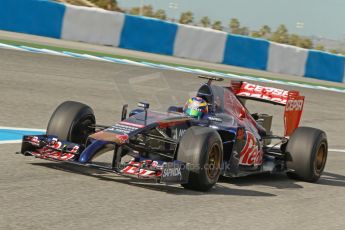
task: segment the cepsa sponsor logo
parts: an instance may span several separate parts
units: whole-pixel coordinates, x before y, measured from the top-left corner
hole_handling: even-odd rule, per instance
[[[286,106],[286,111],[302,111],[304,100],[288,100]]]
[[[281,89],[270,87],[265,87],[253,84],[246,83],[244,87],[245,90],[252,91],[260,93],[265,93],[278,96],[286,96],[288,95],[288,91]]]
[[[247,131],[246,134],[247,134],[247,138],[246,143],[243,149],[240,154],[240,164],[245,165],[261,165],[262,163],[263,153],[262,151],[258,149],[258,144],[255,137],[252,133]]]
[[[241,88],[237,95],[240,96],[254,97],[269,100],[275,102],[282,103],[286,103],[286,100],[288,95],[288,91],[281,89],[274,88],[270,87],[265,87],[253,84],[245,83]]]

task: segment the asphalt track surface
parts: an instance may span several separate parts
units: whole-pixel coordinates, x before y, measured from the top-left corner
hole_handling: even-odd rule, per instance
[[[340,152],[330,152],[324,175],[317,184],[294,181],[287,178],[284,174],[272,175],[261,175],[232,179],[224,178],[210,191],[205,193],[186,190],[179,186],[167,187],[163,185],[143,184],[118,176],[63,164],[54,163],[14,154],[21,148],[19,144],[0,144],[0,229],[183,229],[333,229],[345,229],[345,195],[345,154]],[[99,124],[111,124],[119,120],[122,103],[128,103],[132,109],[138,101],[149,101],[153,110],[164,110],[170,105],[182,105],[190,95],[194,93],[203,81],[190,74],[131,66],[0,49],[0,126],[36,128],[45,128],[51,114],[58,104],[66,100],[75,100],[89,104],[94,110]],[[326,131],[331,149],[345,149],[344,137],[345,117],[345,94],[298,88],[306,97],[302,125],[317,127]],[[282,132],[282,107],[250,104],[249,108],[253,111],[263,111],[274,115],[273,130],[278,134]]]

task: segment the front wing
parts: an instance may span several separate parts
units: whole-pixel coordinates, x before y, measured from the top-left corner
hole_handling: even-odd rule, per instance
[[[138,157],[132,159],[128,162],[117,165],[112,165],[112,167],[106,167],[102,165],[94,164],[90,162],[86,163],[80,162],[79,158],[85,150],[84,146],[65,141],[60,141],[56,136],[39,135],[34,136],[24,136],[22,140],[22,147],[20,153],[26,156],[33,156],[42,159],[59,162],[63,162],[91,168],[95,168],[100,170],[114,173],[132,178],[150,180],[158,183],[175,184],[183,184],[188,182],[189,172],[186,163],[177,160],[169,162]],[[114,158],[116,157],[114,150]]]

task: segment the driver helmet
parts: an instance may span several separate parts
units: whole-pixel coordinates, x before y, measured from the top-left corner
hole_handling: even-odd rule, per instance
[[[196,118],[201,119],[204,115],[208,113],[208,107],[207,103],[203,98],[199,97],[193,97],[189,99],[188,100],[185,105],[183,111],[186,115]]]

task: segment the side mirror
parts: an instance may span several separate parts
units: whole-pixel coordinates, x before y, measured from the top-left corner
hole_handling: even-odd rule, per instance
[[[137,106],[146,110],[147,109],[149,109],[149,103],[141,102],[140,101],[137,105]]]
[[[147,122],[147,112],[149,108],[149,103],[140,102],[136,105],[139,107],[144,109],[145,115],[145,126]]]
[[[121,121],[125,120],[127,118],[128,104],[124,104],[126,105],[123,105],[121,117]]]

